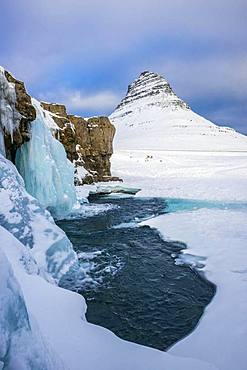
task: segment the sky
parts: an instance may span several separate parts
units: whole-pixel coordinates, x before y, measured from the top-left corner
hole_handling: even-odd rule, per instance
[[[147,70],[159,73],[169,81],[175,93],[189,104],[198,113],[218,124],[232,127],[247,135],[247,0],[60,0],[0,0],[1,27],[0,64],[14,74],[15,77],[24,81],[30,94],[41,100],[66,104],[69,113],[85,116],[110,114],[126,93],[127,87],[142,71]]]

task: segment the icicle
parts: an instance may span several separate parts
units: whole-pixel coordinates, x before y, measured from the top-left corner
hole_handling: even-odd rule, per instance
[[[31,125],[31,140],[23,145],[17,150],[16,159],[16,165],[25,182],[26,188],[29,193],[39,200],[42,205],[47,208],[57,217],[63,217],[71,212],[76,203],[76,196],[74,184],[74,169],[73,165],[67,158],[65,150],[62,144],[52,136],[51,132],[54,128],[55,123],[52,123],[50,115],[47,115],[37,101],[33,98],[32,103],[36,109],[37,116]]]

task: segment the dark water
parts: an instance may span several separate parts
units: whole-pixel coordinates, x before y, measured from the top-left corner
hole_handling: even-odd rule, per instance
[[[87,271],[87,279],[79,285],[74,281],[75,285],[87,300],[87,317],[88,321],[108,328],[123,339],[159,349],[164,350],[191,332],[197,324],[205,307],[211,300],[215,292],[215,287],[194,270],[187,266],[180,266],[175,264],[172,255],[177,255],[185,246],[177,242],[164,242],[156,230],[147,226],[134,228],[132,223],[144,218],[164,213],[166,206],[165,200],[157,198],[148,199],[140,198],[122,198],[124,199],[101,200],[96,203],[108,202],[118,207],[91,217],[72,220],[59,221],[58,225],[63,229],[71,240],[77,253],[81,252],[81,262]],[[122,223],[130,223],[121,228],[112,227]]]

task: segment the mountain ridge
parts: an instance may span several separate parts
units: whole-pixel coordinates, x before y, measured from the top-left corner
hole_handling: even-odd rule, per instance
[[[228,127],[219,126],[206,119],[193,111],[188,104],[176,95],[169,83],[165,78],[158,74],[150,71],[143,71],[129,86],[125,97],[123,98],[114,111],[109,117],[116,128],[116,134],[114,146],[114,150],[125,149],[173,150],[216,151],[247,151],[247,137]]]

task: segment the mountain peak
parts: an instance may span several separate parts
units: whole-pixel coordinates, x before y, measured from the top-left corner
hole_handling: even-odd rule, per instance
[[[224,127],[220,127],[200,116],[191,110],[187,104],[174,93],[169,83],[160,74],[149,71],[144,71],[129,85],[126,96],[122,100],[114,112],[110,115],[110,119],[116,127],[116,136],[114,140],[114,147],[120,150],[188,150],[203,151],[247,151],[247,141],[246,137],[237,133],[232,129]]]
[[[141,78],[157,78],[161,79],[167,83],[168,83],[163,76],[155,72],[148,70],[144,70],[146,71],[141,72],[138,78],[137,79],[137,80]]]
[[[190,109],[188,105],[179,98],[173,91],[170,85],[163,76],[157,73],[148,70],[144,70],[128,87],[127,94],[125,96],[117,107],[114,113],[126,114],[126,112],[122,112],[126,108],[129,112],[136,108],[141,109],[147,108],[151,106],[155,106],[163,108],[178,109],[180,108],[185,109]]]

